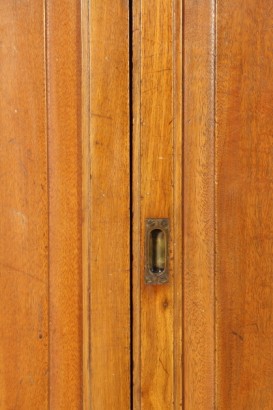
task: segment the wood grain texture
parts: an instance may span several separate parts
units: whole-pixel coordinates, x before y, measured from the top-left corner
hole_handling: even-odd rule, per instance
[[[183,352],[183,291],[182,287],[183,283],[183,191],[183,137],[182,133],[183,115],[183,60],[182,55],[183,43],[182,39],[183,29],[183,1],[177,0],[173,4],[173,68],[174,72],[173,85],[173,102],[174,162],[174,184],[173,215],[174,261],[173,273],[174,283],[174,313],[173,317],[174,339],[174,397],[173,406],[174,410],[178,410],[182,408],[183,404],[183,362],[182,358]]]
[[[173,121],[173,65],[172,8],[172,0],[142,1],[141,18],[141,121],[140,148],[141,152],[140,161],[140,189],[141,205],[140,214],[141,234],[140,238],[141,250],[141,331],[141,409],[147,409],[173,408],[173,268]],[[170,218],[170,233],[171,239],[169,247],[170,255],[170,283],[158,286],[144,284],[144,259],[145,218]]]
[[[273,33],[272,26],[273,14],[272,3],[267,1],[241,0],[234,2],[219,0],[217,14],[217,130],[217,248],[217,403],[219,409],[273,409],[273,321],[272,317],[273,307],[273,242],[272,219],[273,192],[272,188],[273,174],[272,154],[273,150],[273,66]]]
[[[141,148],[140,144],[141,118],[141,29],[141,2],[136,0],[133,4],[133,15],[132,25],[133,31],[132,35],[133,53],[133,62],[132,93],[133,97],[132,101],[133,123],[133,134],[131,138],[132,148],[132,204],[133,208],[132,219],[132,250],[133,254],[132,269],[132,339],[131,343],[133,350],[133,365],[132,369],[133,385],[133,391],[131,391],[133,406],[133,410],[141,410],[141,334],[140,330],[141,322],[141,307],[140,303],[141,297],[141,247],[144,243],[140,241],[141,233],[141,228],[140,211],[141,201],[140,188],[141,184],[140,171],[140,162]]]
[[[214,1],[210,0],[203,1],[187,0],[184,4],[184,159],[184,270],[184,307],[183,311],[184,319],[184,353],[183,357],[184,369],[184,409],[214,409],[214,226],[215,222],[214,217],[214,73]]]
[[[89,410],[91,401],[91,389],[90,342],[91,337],[90,330],[90,253],[91,249],[90,242],[91,238],[90,229],[90,219],[91,215],[90,208],[90,168],[91,170],[90,157],[90,13],[89,0],[81,2],[81,94],[82,98],[81,111],[82,158],[82,305],[83,313],[82,317],[83,323],[82,329],[83,333],[82,347],[83,357],[83,410]]]
[[[48,222],[47,173],[47,146],[44,47],[45,38],[44,23],[44,5],[42,0],[32,2],[0,2],[0,34],[1,38],[0,57],[0,118],[1,140],[0,179],[0,277],[1,298],[0,305],[0,409],[48,409]]]
[[[49,174],[49,303],[50,347],[49,351],[50,359],[50,409],[82,409],[82,280],[81,257],[81,231],[82,227],[81,214],[81,119],[80,111],[81,105],[81,64],[80,3],[75,0],[67,0],[60,2],[48,0],[46,17],[47,27],[47,73],[48,105],[48,140]]]
[[[91,409],[130,409],[130,211],[129,207],[130,201],[129,98],[129,4],[122,0],[116,2],[95,0],[90,3],[90,114],[91,189],[90,228],[90,320],[91,340],[90,347],[91,379]]]
[[[182,147],[181,118],[182,93],[181,89],[182,67],[181,2],[166,1],[147,1],[137,2],[134,6],[134,33],[133,54],[134,58],[133,105],[134,124],[133,133],[133,162],[134,246],[133,285],[134,320],[134,409],[167,409],[178,408],[181,404],[182,380],[181,367],[181,305],[182,291],[181,236],[182,220],[181,197],[181,172],[182,168],[181,151]],[[145,218],[169,218],[171,229],[170,254],[170,282],[164,285],[148,285],[144,283],[144,258]],[[177,234],[177,241],[174,245],[173,234]]]

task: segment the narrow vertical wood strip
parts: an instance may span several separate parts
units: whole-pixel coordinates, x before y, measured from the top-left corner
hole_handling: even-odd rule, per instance
[[[209,409],[214,409],[214,227],[215,223],[214,208],[214,63],[214,12],[214,0],[208,0],[200,2],[193,0],[186,0],[184,4],[184,406],[187,410],[200,408]]]
[[[140,237],[141,249],[141,387],[142,392],[141,403],[141,408],[145,409],[160,408],[173,408],[174,385],[173,374],[173,250],[173,107],[173,0],[148,0],[143,0],[141,14],[142,21],[141,28],[141,131],[140,135],[141,145],[141,192],[141,210],[140,215],[141,233]],[[145,219],[150,217],[157,218],[169,218],[171,239],[169,244],[170,260],[169,268],[170,274],[169,284],[155,286],[144,284],[144,257]]]
[[[182,135],[182,112],[183,106],[182,81],[182,29],[183,19],[182,0],[175,0],[173,12],[173,65],[174,69],[173,88],[173,110],[174,144],[174,166],[174,193],[173,210],[174,220],[173,224],[174,252],[174,318],[174,322],[173,326],[174,332],[174,410],[182,409],[182,391],[183,377],[182,354],[182,299],[183,295],[182,291],[183,267],[182,239],[183,237],[183,201],[182,182],[183,178],[182,171],[182,150],[183,146]]]
[[[48,406],[48,216],[46,107],[45,84],[46,80],[45,65],[45,45],[44,0],[28,2],[0,2],[0,30],[1,36],[0,59],[0,118],[1,140],[0,181],[0,285],[1,292],[0,305],[0,408],[5,409],[37,409],[46,410]]]
[[[134,90],[133,97],[134,111],[133,147],[134,163],[133,167],[134,229],[134,335],[134,404],[136,409],[165,408],[181,409],[182,403],[182,206],[181,202],[182,198],[182,2],[178,0],[165,2],[148,2],[143,0],[134,4]],[[171,227],[170,256],[170,280],[168,284],[156,286],[144,284],[144,253],[145,219],[149,217],[169,217]]]
[[[90,143],[91,161],[91,195],[90,224],[91,228],[90,251],[90,288],[91,342],[90,346],[91,368],[91,409],[116,409],[125,410],[130,407],[130,209],[130,166],[129,107],[129,3],[122,0],[116,2],[93,0],[90,4],[90,48],[91,66],[90,87],[91,97],[90,115],[91,127]]]
[[[136,409],[165,408],[169,409],[181,401],[181,389],[178,373],[181,372],[181,361],[176,356],[179,352],[179,343],[181,324],[174,331],[174,323],[179,317],[179,296],[174,303],[174,284],[181,285],[181,264],[179,270],[179,256],[174,254],[174,236],[180,228],[174,228],[174,222],[182,225],[182,214],[173,215],[179,203],[174,204],[174,195],[178,201],[181,182],[174,189],[175,178],[181,176],[181,162],[174,172],[174,162],[181,160],[181,114],[181,96],[177,95],[177,103],[174,103],[175,87],[179,87],[182,67],[176,52],[181,46],[181,38],[178,33],[181,28],[175,28],[174,18],[181,24],[181,10],[174,1],[149,1],[143,0],[134,4],[134,134],[133,138],[134,170],[133,183],[134,197],[134,305],[134,364],[135,368],[134,381],[134,404]],[[171,230],[170,253],[170,280],[168,284],[153,286],[144,283],[144,253],[145,219],[151,217],[158,218],[169,217]],[[174,145],[179,149],[174,157]],[[174,262],[177,268],[175,274],[173,268]],[[181,240],[178,235],[177,247]],[[181,207],[181,191],[179,201]],[[173,118],[177,113],[178,119]]]
[[[90,245],[91,236],[90,233],[90,218],[91,214],[90,207],[90,171],[91,167],[90,158],[90,29],[90,5],[89,0],[82,0],[81,5],[81,43],[82,81],[81,87],[82,103],[82,121],[81,125],[82,131],[82,281],[83,303],[83,410],[91,410],[91,387],[90,338],[91,325],[90,322]]]
[[[81,95],[80,20],[80,3],[76,0],[67,0],[60,2],[47,0],[47,58],[48,134],[49,178],[49,240],[50,284],[49,290],[50,316],[50,409],[77,408],[82,408],[82,298],[81,251],[81,121]]]
[[[141,0],[133,2],[133,134],[132,138],[133,150],[132,182],[133,212],[133,272],[132,276],[133,296],[133,344],[133,392],[133,410],[140,410],[141,406],[141,320],[140,316],[141,308],[140,302],[141,272],[141,259],[140,249],[141,245],[140,236],[140,207],[141,203],[140,194],[140,129],[141,103],[141,98],[140,91],[141,85],[140,80],[141,68]]]

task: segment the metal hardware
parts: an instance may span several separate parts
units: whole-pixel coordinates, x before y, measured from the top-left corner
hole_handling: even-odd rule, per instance
[[[157,219],[148,218],[145,222],[146,233],[145,246],[145,284],[162,284],[168,282],[169,276],[168,268],[169,260],[169,220],[165,218]]]

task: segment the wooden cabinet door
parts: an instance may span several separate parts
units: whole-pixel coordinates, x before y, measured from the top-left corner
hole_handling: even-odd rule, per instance
[[[8,0],[0,4],[0,283],[0,410],[77,410],[214,410],[273,410],[273,232],[272,227],[273,181],[273,8],[268,0],[135,0],[131,1],[69,0]]]

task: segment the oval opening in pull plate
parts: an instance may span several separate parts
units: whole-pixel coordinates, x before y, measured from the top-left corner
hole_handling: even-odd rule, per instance
[[[155,219],[150,218],[146,220],[146,231],[145,254],[145,283],[150,284],[162,284],[168,282],[168,259],[169,251],[168,247],[169,233],[169,220],[165,218]]]
[[[160,273],[164,271],[165,270],[166,262],[166,242],[165,233],[160,229],[154,229],[150,231],[149,246],[149,270],[154,273]]]

